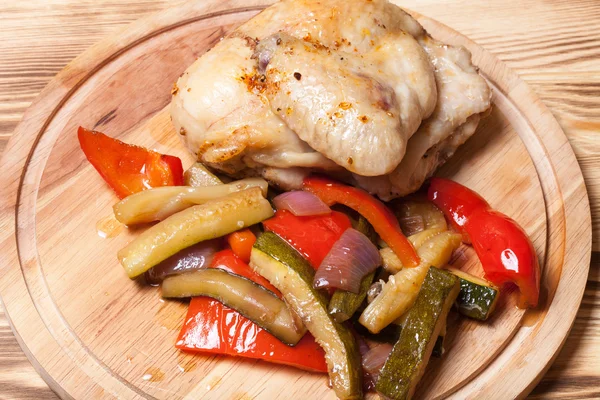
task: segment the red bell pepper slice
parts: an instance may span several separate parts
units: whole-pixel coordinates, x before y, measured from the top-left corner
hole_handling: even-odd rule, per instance
[[[331,249],[334,243],[340,238],[344,231],[351,227],[351,223],[348,217],[344,213],[333,211],[330,215],[307,216],[296,216],[286,210],[278,210],[273,218],[263,222],[264,228],[277,234],[285,240],[309,261],[313,268],[318,269],[325,257]]]
[[[328,372],[322,348],[317,344],[312,336],[308,332],[295,347],[288,346],[234,310],[213,299],[206,297],[193,297],[190,303],[185,321],[176,343],[176,348],[185,351],[247,357],[287,365],[310,371],[321,372]],[[256,273],[245,263],[230,250],[225,250],[216,254],[210,267],[223,269],[250,279],[280,296],[280,292],[275,289],[266,279]]]
[[[314,176],[306,177],[303,183],[303,189],[311,192],[316,195],[324,202],[330,206],[337,203],[342,204],[354,210],[367,219],[381,238],[394,252],[399,258],[404,266],[409,267],[414,267],[418,265],[420,260],[413,246],[403,234],[396,218],[392,212],[381,202],[363,190],[343,184],[327,178]]]
[[[80,145],[87,159],[121,199],[130,195],[150,188],[164,186],[178,186],[183,185],[183,169],[181,160],[177,157],[162,154],[137,146],[131,145],[109,137],[102,133],[79,127],[78,134]]]
[[[251,251],[253,246],[256,241],[256,237],[250,229],[244,229],[227,235],[226,239],[233,252],[245,262],[248,263],[250,260]]]
[[[429,199],[442,210],[453,226],[471,242],[482,264],[486,278],[497,285],[512,283],[518,286],[520,291],[519,308],[537,307],[539,297],[540,275],[540,269],[537,255],[531,241],[525,232],[514,220],[499,212],[492,210],[488,203],[480,196],[471,190],[453,181],[440,178],[432,178],[428,192]]]
[[[187,315],[176,344],[176,348],[184,351],[246,357],[287,365],[314,372],[328,372],[323,351],[308,332],[294,347],[288,346],[237,312],[208,297],[193,297],[190,303]]]

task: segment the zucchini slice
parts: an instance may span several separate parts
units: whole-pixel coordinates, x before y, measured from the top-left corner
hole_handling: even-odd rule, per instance
[[[196,162],[188,169],[184,173],[184,182],[186,186],[198,187],[213,186],[220,185],[224,183],[205,166],[201,162]]]
[[[133,194],[125,198],[113,206],[115,218],[120,222],[127,225],[146,223],[162,220],[176,213],[195,205],[203,204],[213,200],[219,199],[232,193],[258,186],[266,196],[268,183],[260,178],[248,178],[227,184],[208,187],[169,186],[154,188]]]
[[[130,278],[134,278],[143,273],[155,265],[185,248],[202,241],[216,238],[255,224],[273,216],[273,210],[270,204],[263,196],[262,189],[255,187],[242,191],[233,193],[225,197],[211,201],[201,205],[193,206],[169,217],[145,231],[117,253],[118,258]]]
[[[417,251],[422,262],[416,267],[403,269],[394,275],[385,283],[381,292],[367,307],[360,317],[359,322],[373,333],[377,333],[405,313],[414,303],[422,283],[426,276],[430,266],[442,267],[447,264],[453,252],[461,244],[461,235],[447,231],[433,237],[424,243]]]
[[[432,352],[432,356],[438,358],[442,356],[445,351],[444,347],[444,343],[446,332],[446,323],[444,323],[441,328],[440,333],[436,341]],[[406,323],[410,310],[405,313],[399,318],[394,321],[394,323],[384,329],[388,329],[391,326],[397,326],[400,330]]]
[[[351,331],[345,326],[337,322],[327,311],[328,299],[323,292],[313,287],[313,282],[315,271],[306,260],[283,240],[271,232],[265,232],[257,240],[252,250],[250,265],[260,274],[270,281],[282,294],[286,302],[302,320],[307,328],[324,350],[330,378],[336,395],[341,399],[362,399],[362,377],[361,360],[357,345]]]
[[[451,268],[446,268],[453,274],[457,276],[460,280],[461,290],[456,302],[457,308],[461,314],[474,319],[484,321],[492,314],[496,306],[499,295],[499,289],[491,283],[475,276],[459,270]]]
[[[290,311],[285,303],[270,291],[246,278],[220,269],[203,269],[196,271],[168,277],[162,282],[162,296],[166,298],[182,298],[200,296],[210,297],[237,311],[276,337],[284,343],[291,346],[296,345],[306,332],[306,328],[301,324],[297,325],[295,317]]]
[[[359,293],[355,293],[338,289],[333,294],[329,303],[328,310],[337,322],[341,323],[351,318],[354,313],[358,310],[367,296],[367,293],[373,281],[376,271],[374,271],[365,276],[361,282]]]
[[[439,334],[446,321],[448,313],[460,290],[459,278],[448,272],[432,267],[428,271],[414,305],[409,312],[404,326],[400,332],[400,336],[382,369],[376,384],[376,390],[385,397],[392,399],[410,399],[416,387],[424,372]]]

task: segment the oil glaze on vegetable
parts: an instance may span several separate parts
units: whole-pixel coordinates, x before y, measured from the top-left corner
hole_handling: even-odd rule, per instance
[[[153,267],[145,273],[146,282],[153,284],[159,284],[165,277],[178,274],[192,271],[207,267],[212,261],[215,254],[219,248],[221,240],[215,239],[196,244],[184,249]]]
[[[103,178],[121,199],[130,195],[153,187],[170,186],[183,185],[183,170],[181,160],[176,157],[162,154],[137,146],[131,145],[109,137],[102,133],[79,127],[78,132],[78,137],[81,148],[89,161]]]
[[[187,208],[221,198],[229,194],[255,187],[260,188],[264,196],[266,196],[268,185],[266,181],[260,178],[249,178],[225,184],[206,187],[196,187],[182,186],[153,188],[130,195],[113,206],[113,210],[117,220],[126,225],[131,225],[163,220],[170,216]]]
[[[348,217],[344,214],[340,212],[334,211],[329,215],[297,217],[287,210],[278,210],[273,218],[263,222],[263,225],[266,230],[274,232],[285,240],[296,250],[306,258],[315,270],[319,267],[333,245],[341,236],[345,230],[351,227],[351,223]]]
[[[296,216],[326,215],[331,213],[331,209],[322,201],[318,197],[311,193],[303,191],[292,191],[280,194],[273,199],[273,203],[278,210],[287,210]]]
[[[273,212],[271,205],[263,196],[262,191],[258,188],[252,188],[239,192],[233,193],[225,197],[192,207],[175,214],[144,231],[125,247],[118,252],[118,257],[129,277],[133,278],[143,273],[155,265],[183,249],[199,242],[216,238],[260,222],[272,216]]]
[[[396,218],[388,208],[380,201],[376,199],[363,190],[353,187],[345,185],[331,179],[322,177],[309,177],[304,180],[303,189],[315,194],[328,205],[341,204],[353,209],[366,218],[373,227],[377,233],[397,255],[405,267],[413,267],[417,266],[419,262],[419,258],[413,247],[401,231],[399,224]]]
[[[473,191],[453,181],[440,178],[432,178],[428,192],[428,196],[444,213],[458,231],[471,242],[482,264],[487,279],[498,285],[509,283],[517,285],[520,291],[519,304],[520,308],[536,307],[539,298],[540,282],[540,269],[537,254],[529,237],[517,223],[507,216],[492,209],[483,198]]]
[[[201,296],[210,297],[237,311],[273,335],[286,344],[291,346],[296,345],[306,332],[306,329],[289,310],[285,303],[272,292],[249,279],[217,268],[209,268],[168,277],[162,282],[162,295],[166,298],[181,298]]]
[[[350,228],[344,232],[338,241],[334,243],[331,249],[321,264],[314,278],[314,287],[321,288],[331,287],[355,293],[358,293],[363,277],[376,269],[381,263],[381,258],[377,249],[365,235],[354,229]]]

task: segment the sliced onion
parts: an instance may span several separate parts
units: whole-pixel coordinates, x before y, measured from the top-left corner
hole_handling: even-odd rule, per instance
[[[403,217],[399,219],[401,229],[405,236],[410,236],[420,232],[425,229],[425,223],[422,215],[415,215]]]
[[[371,349],[365,354],[362,357],[362,364],[364,371],[375,377],[377,377],[390,354],[392,350],[393,346],[387,343],[382,343]]]
[[[215,239],[199,243],[182,250],[153,267],[145,273],[146,282],[150,284],[157,284],[163,281],[168,276],[205,268],[211,263],[215,253],[219,250],[221,239]]]
[[[369,346],[363,337],[354,331],[353,330],[353,335],[355,339],[359,349],[359,353],[360,353],[362,357],[371,350]]]
[[[278,210],[287,210],[296,216],[301,216],[322,215],[331,213],[331,209],[319,198],[315,195],[309,192],[303,191],[290,191],[279,195],[273,198],[273,203]]]
[[[361,282],[364,276],[375,270],[381,263],[381,259],[380,254],[375,245],[362,233],[354,229],[350,228],[345,231],[337,242],[333,246],[321,264],[315,275],[314,282],[314,287],[319,288],[331,287],[355,293],[359,292]]]
[[[376,379],[363,368],[363,391],[368,392],[375,388]],[[370,349],[364,338],[358,334],[353,330],[353,335],[355,339],[358,346],[359,351],[361,358],[370,351]]]

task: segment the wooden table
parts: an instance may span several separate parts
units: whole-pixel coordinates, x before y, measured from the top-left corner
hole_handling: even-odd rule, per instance
[[[600,3],[596,0],[567,1],[561,0],[455,0],[400,0],[405,6],[434,18],[462,32],[502,59],[528,82],[554,114],[569,138],[580,163],[588,188],[594,225],[594,240],[591,270],[582,305],[569,338],[554,364],[532,394],[530,398],[600,398],[600,122],[600,29]],[[103,0],[30,0],[26,2],[11,2],[4,0],[0,2],[0,154],[25,110],[52,77],[73,58],[101,38],[116,33],[130,22],[143,16],[179,4],[177,0],[133,1]],[[18,346],[4,314],[0,308],[0,399],[52,399],[56,398],[34,370]]]

